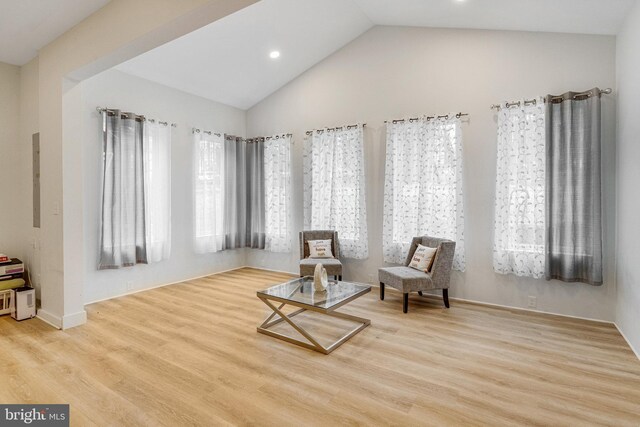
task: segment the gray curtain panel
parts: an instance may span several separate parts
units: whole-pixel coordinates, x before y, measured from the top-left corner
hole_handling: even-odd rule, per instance
[[[546,99],[546,230],[545,255],[546,259],[545,276],[547,280],[556,279],[568,282],[581,282],[599,286],[603,283],[602,264],[601,165],[601,118],[600,91],[596,88],[588,92],[593,96],[578,96],[572,92],[557,96],[548,95]]]
[[[264,182],[264,138],[256,138],[249,140],[225,134],[225,192],[224,199],[225,203],[223,220],[225,237],[223,249],[233,249],[245,247],[264,249],[265,245],[265,214],[264,199],[265,195]]]
[[[246,237],[246,168],[245,151],[246,143],[242,138],[225,134],[224,156],[225,172],[223,229],[225,234],[223,249],[233,249],[245,247]]]
[[[246,140],[246,172],[245,176],[246,182],[246,238],[245,245],[250,248],[265,249],[265,187],[264,164],[264,138],[255,138]]]
[[[118,110],[103,111],[103,145],[102,186],[99,269],[111,269],[134,265],[138,263],[147,263],[147,251],[145,239],[145,209],[143,147],[143,128],[144,118],[130,113],[123,113]]]

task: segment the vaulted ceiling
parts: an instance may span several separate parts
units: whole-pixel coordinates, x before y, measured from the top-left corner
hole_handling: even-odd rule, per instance
[[[635,0],[262,0],[225,18],[148,52],[116,67],[122,71],[190,93],[243,109],[249,108],[375,25],[388,25],[576,33],[616,35]],[[37,55],[38,50],[106,4],[110,0],[0,0],[0,62],[22,65]],[[268,56],[273,51],[280,51],[280,56],[274,60]]]
[[[601,34],[615,35],[635,0],[323,0],[263,0],[221,20],[127,62],[116,68],[128,73],[216,101],[243,109],[249,108],[375,25],[417,26]],[[270,59],[269,54],[276,49],[281,55],[276,59]]]
[[[356,3],[350,0],[264,0],[116,67],[128,73],[216,101],[243,109],[247,109],[370,28],[373,24]],[[273,51],[279,51],[281,55],[275,61],[268,56]]]
[[[398,0],[354,0],[376,25],[386,25],[436,27],[527,31],[616,35],[635,0]]]

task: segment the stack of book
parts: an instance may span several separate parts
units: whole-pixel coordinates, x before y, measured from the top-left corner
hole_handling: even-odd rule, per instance
[[[12,259],[3,254],[0,254],[0,315],[12,314],[13,310],[13,305],[15,290],[24,287],[25,283],[24,277],[24,264],[18,259],[14,258]]]
[[[22,261],[16,258],[10,258],[4,254],[0,254],[0,286],[4,282],[11,280],[19,279],[23,279],[24,273],[24,265]]]

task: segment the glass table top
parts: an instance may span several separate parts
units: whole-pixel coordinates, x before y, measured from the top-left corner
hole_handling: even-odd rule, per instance
[[[307,276],[302,278],[298,278],[282,284],[276,285],[265,290],[258,291],[258,296],[273,297],[274,299],[285,300],[289,302],[316,307],[322,309],[330,310],[332,308],[340,305],[367,293],[371,290],[371,286],[363,284],[341,281],[330,280],[326,291],[322,292],[318,292],[314,291],[313,277]]]

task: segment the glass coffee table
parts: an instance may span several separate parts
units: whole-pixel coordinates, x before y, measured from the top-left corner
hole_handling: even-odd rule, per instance
[[[362,284],[342,281],[330,281],[326,291],[322,292],[314,292],[313,277],[306,276],[256,292],[257,296],[273,311],[257,329],[258,332],[316,351],[326,354],[330,353],[363,329],[370,325],[370,320],[342,313],[335,311],[340,307],[371,291],[371,286]],[[355,322],[357,326],[349,332],[328,346],[323,346],[307,331],[293,320],[295,316],[308,310],[326,315]],[[285,321],[309,341],[306,342],[271,330],[268,328]],[[299,307],[296,311],[286,314],[281,310],[287,305]]]

